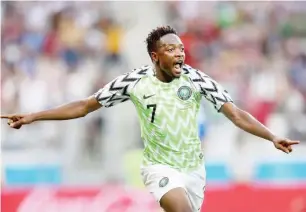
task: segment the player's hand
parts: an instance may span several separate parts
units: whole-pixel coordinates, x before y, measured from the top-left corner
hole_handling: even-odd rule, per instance
[[[15,114],[13,115],[1,115],[1,119],[4,118],[8,120],[7,123],[9,126],[15,129],[19,129],[24,125],[32,123],[34,121],[34,117],[30,115],[21,115]]]
[[[284,138],[275,138],[273,141],[273,143],[275,147],[276,148],[288,154],[288,153],[292,152],[292,145],[295,145],[301,143],[298,141],[294,141]]]

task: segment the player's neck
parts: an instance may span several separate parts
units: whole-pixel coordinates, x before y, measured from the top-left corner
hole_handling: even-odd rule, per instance
[[[168,83],[174,80],[174,78],[170,76],[163,71],[157,67],[155,67],[155,75],[157,79],[163,82]]]

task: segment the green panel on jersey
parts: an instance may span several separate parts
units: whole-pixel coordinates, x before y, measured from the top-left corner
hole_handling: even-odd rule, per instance
[[[155,164],[166,164],[178,169],[192,169],[198,167],[202,162],[202,158],[200,141],[198,137],[197,116],[200,105],[201,97],[188,77],[184,75],[168,83],[163,83],[153,76],[145,76],[138,82],[131,93],[131,99],[135,105],[139,117],[141,129],[141,135],[145,145],[144,156],[144,165]]]
[[[165,83],[160,81],[154,76],[153,67],[148,66],[144,66],[140,68],[119,76],[110,82],[93,95],[104,107],[110,107],[128,100],[132,100],[136,108],[140,122],[141,134],[145,148],[143,154],[143,165],[162,164],[181,170],[189,170],[198,168],[203,162],[203,155],[201,151],[201,145],[198,137],[197,116],[200,106],[201,97],[205,97],[219,113],[222,106],[225,102],[233,102],[227,91],[219,84],[207,75],[187,65],[183,65],[183,74],[178,78],[169,83]]]

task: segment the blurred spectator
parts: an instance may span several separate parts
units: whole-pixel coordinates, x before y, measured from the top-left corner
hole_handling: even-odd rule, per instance
[[[103,33],[104,31],[105,39],[105,43],[104,50],[105,57],[104,61],[105,65],[103,68],[108,71],[114,65],[119,63],[123,63],[123,59],[121,50],[122,44],[123,32],[123,28],[111,18],[108,18],[104,19],[100,19],[98,22],[98,27]]]
[[[295,88],[299,90],[304,97],[305,101],[306,101],[306,60],[306,53],[304,53],[297,56],[292,63],[289,73],[290,75],[290,79]]]

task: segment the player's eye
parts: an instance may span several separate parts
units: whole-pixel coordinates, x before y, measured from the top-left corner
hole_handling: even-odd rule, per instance
[[[181,47],[181,51],[184,51],[186,49],[183,47]]]
[[[170,48],[169,47],[168,52],[173,52],[174,50],[174,48]]]

